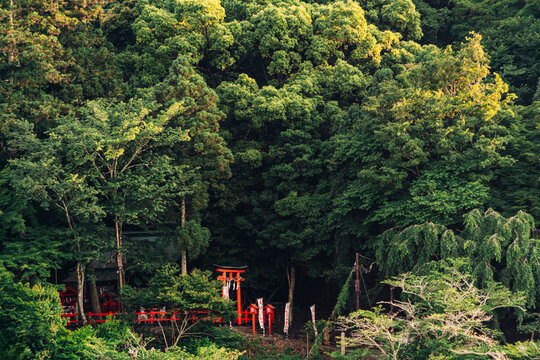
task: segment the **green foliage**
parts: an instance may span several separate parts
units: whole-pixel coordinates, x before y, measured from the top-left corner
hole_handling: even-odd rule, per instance
[[[23,360],[27,359],[50,358],[52,348],[56,337],[61,335],[65,332],[64,321],[61,317],[62,309],[57,289],[49,285],[43,284],[36,284],[32,286],[15,281],[14,276],[0,264],[0,325],[0,351],[3,359]]]
[[[81,166],[86,154],[74,152],[77,144],[71,141],[65,134],[49,132],[47,137],[41,138],[37,135],[32,124],[26,122],[22,122],[10,135],[9,147],[18,153],[18,157],[11,159],[6,173],[9,174],[10,185],[20,199],[37,203],[45,210],[49,210],[60,217],[61,228],[56,231],[47,230],[40,234],[35,232],[39,227],[29,231],[29,243],[38,243],[32,251],[37,255],[36,261],[40,261],[44,271],[48,268],[55,267],[61,257],[77,262],[80,275],[82,266],[91,258],[95,257],[97,252],[104,247],[104,239],[99,237],[101,228],[98,223],[104,218],[105,212],[99,200],[100,193],[93,182],[94,178],[90,177]],[[6,242],[6,254],[10,253],[15,256],[5,264],[11,268],[18,261],[26,263],[26,259],[16,256],[21,246],[14,246]],[[22,266],[33,272],[37,272],[32,262]],[[60,256],[59,251],[67,251],[70,256]],[[78,287],[82,288],[81,278],[78,278]]]
[[[286,348],[282,351],[280,351],[274,346],[269,346],[263,343],[260,338],[248,338],[244,346],[246,350],[242,356],[238,359],[245,360],[251,359],[256,360],[272,360],[276,359],[281,360],[299,360],[303,358],[302,356],[293,352],[291,348]]]
[[[327,165],[336,173],[332,178],[334,194],[329,222],[335,230],[335,238],[342,242],[343,251],[349,247],[368,249],[374,243],[370,240],[378,233],[390,228],[409,226],[416,223],[431,222],[447,226],[459,223],[461,216],[474,208],[486,206],[490,199],[490,183],[496,174],[495,170],[506,173],[515,160],[505,151],[505,146],[513,140],[511,95],[507,95],[507,86],[498,76],[490,77],[487,57],[480,44],[480,37],[474,34],[457,52],[449,48],[443,50],[430,46],[419,48],[409,47],[402,57],[394,58],[392,62],[408,64],[402,67],[382,68],[375,73],[373,81],[377,81],[369,90],[362,102],[349,107],[347,115],[338,123],[340,127],[331,140],[332,152]],[[453,251],[449,247],[441,257]]]
[[[165,306],[170,310],[175,309],[179,309],[186,312],[199,311],[211,311],[213,316],[218,317],[222,317],[227,320],[234,316],[232,305],[229,300],[221,297],[220,291],[222,286],[220,282],[215,280],[210,280],[210,273],[197,270],[188,275],[181,275],[180,270],[177,266],[168,264],[155,274],[155,275],[149,282],[147,288],[141,289],[134,289],[127,286],[123,291],[122,298],[128,305],[151,307],[156,305]]]
[[[473,265],[472,272],[479,286],[483,287],[495,280],[501,282],[513,290],[523,292],[526,296],[528,308],[534,308],[539,300],[538,287],[539,280],[538,271],[540,262],[539,255],[539,243],[532,233],[535,228],[534,218],[522,211],[509,219],[490,209],[483,213],[476,209],[464,215],[462,231],[458,234],[442,225],[430,223],[411,226],[403,230],[390,230],[380,235],[377,247],[377,258],[387,276],[421,267],[430,261],[458,257],[468,257]]]
[[[76,359],[89,360],[99,359],[124,360],[134,359],[155,360],[197,359],[214,360],[224,359],[231,360],[237,360],[241,353],[235,350],[229,350],[211,343],[197,347],[194,355],[179,347],[173,347],[167,353],[155,348],[147,349],[149,343],[133,332],[133,331],[125,322],[110,321],[94,327],[84,327],[72,332],[67,332],[56,341],[54,351],[50,357],[44,359],[72,360]]]
[[[50,275],[52,270],[57,268],[65,256],[61,253],[62,240],[60,240],[66,233],[60,229],[41,226],[36,218],[35,210],[28,206],[28,202],[19,196],[8,185],[8,171],[3,171],[0,177],[0,240],[0,263],[15,275],[15,279],[33,282],[37,280],[45,281]]]
[[[206,337],[198,338],[187,338],[181,340],[178,346],[183,347],[191,353],[195,354],[198,347],[207,346],[213,344],[220,348],[222,347],[230,349],[242,350],[244,343],[246,340],[245,336],[234,329],[230,329],[227,325],[223,326],[216,326],[214,323],[204,322],[198,326],[197,331],[203,334]]]
[[[512,213],[522,210],[532,215],[536,220],[540,219],[540,202],[538,189],[540,180],[539,166],[540,156],[540,101],[534,101],[531,105],[519,107],[515,124],[512,129],[515,139],[508,148],[508,153],[517,160],[509,169],[499,170],[492,182],[492,188],[491,205],[506,216],[510,216]]]
[[[488,328],[487,323],[492,317],[495,309],[507,307],[522,307],[525,303],[525,297],[521,294],[512,292],[499,283],[491,282],[482,291],[476,287],[473,276],[463,271],[471,266],[466,262],[458,260],[448,263],[443,262],[432,263],[421,275],[406,273],[384,282],[401,290],[403,300],[387,302],[397,311],[390,314],[384,313],[381,305],[371,310],[360,310],[340,319],[338,323],[343,331],[348,330],[352,332],[346,341],[347,345],[366,346],[376,351],[380,359],[462,359],[467,358],[490,359],[506,358],[506,350],[500,346],[498,341],[500,334]]]
[[[78,161],[78,171],[93,183],[95,189],[101,193],[100,203],[109,217],[114,218],[115,222],[142,223],[155,219],[164,209],[169,200],[178,190],[174,180],[182,176],[181,168],[172,163],[170,158],[165,154],[156,153],[153,148],[171,146],[178,142],[189,141],[186,129],[167,130],[166,126],[171,118],[166,114],[157,114],[157,103],[143,98],[135,98],[126,103],[109,101],[105,99],[89,102],[79,115],[73,114],[59,120],[59,126],[52,131],[50,135],[63,138],[70,152]]]
[[[451,30],[457,38],[461,37],[471,30],[477,31],[484,36],[486,48],[490,55],[493,68],[511,85],[511,90],[517,93],[523,104],[530,104],[538,83],[539,65],[537,49],[540,41],[536,35],[540,27],[540,23],[538,15],[539,5],[534,2],[504,1],[478,1],[474,2],[463,0],[455,1],[455,5],[451,10],[454,23]],[[515,34],[519,34],[519,38]]]
[[[420,14],[421,26],[423,34],[422,42],[428,44],[434,44],[438,46],[444,46],[450,43],[451,41],[450,27],[452,23],[451,10],[449,6],[450,2],[449,1],[417,0],[413,0],[417,10]]]
[[[302,328],[302,332],[312,339],[316,338],[315,336],[315,332],[313,322],[310,320],[306,322]],[[328,324],[328,321],[324,320],[316,320],[316,323],[317,333],[320,334],[324,331]]]
[[[209,188],[220,188],[220,180],[231,176],[229,165],[234,159],[220,132],[220,123],[224,114],[218,109],[216,93],[208,87],[205,81],[195,70],[186,57],[180,55],[171,66],[169,74],[155,89],[155,98],[163,108],[162,112],[171,119],[167,129],[174,134],[178,130],[185,132],[188,141],[175,143],[165,150],[175,164],[181,168],[186,175],[179,178],[179,185],[176,202],[168,206],[168,215],[161,223],[175,230],[170,230],[183,253],[189,252],[191,258],[195,258],[206,250],[210,234],[207,228],[201,226],[199,212],[207,206]],[[178,215],[178,205],[182,209]],[[182,223],[177,226],[179,217]]]
[[[225,348],[217,346],[213,344],[212,345],[203,347],[199,347],[196,354],[191,354],[184,351],[178,348],[171,351],[167,353],[172,357],[169,358],[174,359],[179,358],[189,360],[230,360],[236,360],[240,358],[241,352],[234,350],[229,350]]]
[[[225,12],[219,1],[211,0],[199,0],[176,2],[166,1],[138,1],[136,5],[137,15],[132,27],[134,36],[136,40],[135,52],[133,61],[137,72],[129,74],[135,87],[140,88],[150,87],[164,80],[172,63],[180,53],[195,63],[200,63],[212,71],[223,70],[235,62],[228,49],[233,45],[234,38],[229,27],[222,24]]]
[[[39,283],[50,276],[52,269],[69,268],[76,261],[81,275],[87,262],[99,258],[110,245],[114,226],[118,252],[126,257],[130,283],[145,288],[149,277],[164,263],[177,260],[178,254],[209,267],[214,263],[249,264],[251,271],[245,290],[263,293],[280,282],[279,268],[296,269],[297,277],[344,276],[354,250],[376,258],[385,274],[395,274],[430,261],[462,256],[472,259],[474,276],[482,287],[494,279],[526,294],[528,308],[538,305],[538,241],[531,235],[539,215],[539,174],[538,5],[535,1],[403,0],[314,1],[290,0],[125,0],[109,2],[73,0],[51,3],[1,0],[0,9],[0,157],[0,262],[20,281]],[[111,353],[102,337],[84,329],[65,343],[84,348],[89,359],[100,349],[110,357],[132,356],[115,348]],[[123,230],[147,231],[160,237],[155,241],[123,241]],[[164,358],[168,355],[146,350],[139,340],[132,342],[143,358]],[[155,255],[170,245],[177,247],[154,264]],[[490,207],[504,216],[470,212]],[[158,286],[184,288],[170,279]],[[341,293],[337,313],[345,306]]]
[[[79,175],[79,158],[74,158],[69,148],[66,148],[66,140],[53,132],[47,139],[40,139],[33,130],[33,125],[23,122],[18,130],[12,134],[10,145],[13,150],[19,152],[20,156],[10,161],[10,183],[17,192],[24,198],[25,196],[39,203],[46,209],[50,207],[57,207],[64,213],[66,225],[72,232],[76,231],[77,220],[86,221],[92,221],[100,219],[104,214],[102,209],[97,203],[97,190],[91,186],[87,177]]]
[[[105,335],[104,339],[97,334],[101,331],[90,327],[84,327],[72,332],[68,332],[56,340],[54,351],[51,357],[52,359],[67,360],[83,359],[88,360],[98,358],[101,356],[106,356],[111,359],[117,360],[130,358],[124,351],[135,345],[139,339],[124,325],[114,326],[116,328],[114,332]],[[111,328],[110,324],[106,324],[105,327]]]
[[[112,50],[96,26],[104,1],[95,1],[91,3],[75,0],[66,1],[53,6],[37,1],[19,2],[5,0],[0,7],[0,17],[6,19],[0,27],[0,46],[3,50],[0,56],[0,76],[4,80],[0,86],[0,107],[2,111],[0,123],[4,131],[24,119],[36,124],[40,132],[46,130],[54,123],[55,119],[86,99],[104,96],[114,96],[121,93],[121,75],[116,67]]]
[[[195,270],[190,274],[182,274],[178,266],[168,264],[158,271],[154,277],[148,282],[148,288],[136,289],[129,286],[123,286],[121,296],[121,301],[132,306],[142,306],[149,308],[160,306],[164,307],[173,320],[167,334],[161,323],[158,323],[165,343],[165,352],[177,347],[181,339],[198,332],[197,325],[202,322],[220,318],[224,321],[230,321],[235,317],[234,304],[228,299],[221,297],[220,291],[222,286],[221,282],[209,279],[210,273]],[[212,350],[207,354],[201,354],[201,356],[211,356]]]
[[[206,190],[209,186],[216,186],[216,180],[230,176],[229,164],[233,161],[231,152],[227,147],[219,131],[220,123],[224,114],[218,109],[216,93],[210,88],[185,57],[179,56],[171,66],[169,74],[162,83],[156,87],[155,97],[158,103],[163,105],[163,113],[171,118],[168,130],[182,129],[188,137],[186,142],[177,142],[171,155],[177,163],[196,173],[194,180],[199,182],[195,184],[185,183],[185,186],[190,190],[184,190],[184,194],[190,194],[197,193],[194,189]],[[202,199],[196,199],[194,206],[196,210],[204,206],[204,195]]]
[[[506,344],[505,349],[506,353],[509,355],[510,359],[534,359],[540,357],[540,344],[537,342],[528,341],[530,342],[517,342],[513,344]]]
[[[415,4],[411,1],[403,0],[399,1],[377,0],[369,0],[365,1],[360,1],[360,5],[366,10],[367,18],[371,23],[375,24],[380,28],[384,30],[388,29],[396,32],[400,34],[407,40],[419,40],[422,36],[422,30],[420,26],[420,15],[415,8]]]
[[[409,224],[416,219],[432,219],[444,223],[452,223],[465,211],[487,202],[487,180],[491,177],[489,168],[504,166],[512,163],[512,159],[500,153],[504,146],[511,138],[505,121],[509,121],[513,115],[508,102],[504,97],[507,87],[497,76],[493,82],[483,81],[488,74],[487,61],[479,43],[481,37],[475,36],[468,41],[456,55],[449,49],[432,60],[423,62],[420,66],[402,74],[404,82],[410,86],[404,90],[392,82],[383,86],[384,97],[370,102],[363,108],[376,118],[382,117],[381,126],[375,126],[372,130],[390,156],[381,158],[379,164],[396,171],[400,179],[411,181],[404,201],[397,194],[391,197],[395,199],[378,209],[373,216],[374,220],[387,221],[392,217],[396,223]],[[399,190],[399,184],[391,184]],[[478,97],[479,92],[485,95]],[[374,125],[366,123],[370,128]]]
[[[373,352],[368,349],[355,349],[351,351],[350,351],[344,355],[337,351],[332,352],[330,355],[333,359],[340,360],[355,360],[367,357],[369,355]]]

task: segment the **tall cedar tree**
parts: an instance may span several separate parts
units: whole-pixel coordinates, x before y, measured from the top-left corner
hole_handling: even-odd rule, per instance
[[[181,224],[175,230],[181,252],[182,275],[187,273],[187,252],[190,251],[194,257],[207,247],[209,236],[208,230],[200,225],[198,213],[206,207],[208,199],[208,188],[213,187],[219,187],[219,180],[230,176],[229,164],[233,161],[232,153],[227,147],[220,133],[219,123],[225,115],[217,108],[217,95],[206,83],[184,56],[179,56],[174,62],[166,79],[156,87],[155,95],[157,102],[163,106],[163,110],[171,119],[168,125],[170,129],[179,128],[186,132],[189,141],[177,143],[167,152],[177,165],[182,167],[191,176],[185,178],[178,193],[180,200],[180,209],[171,208],[169,224]]]

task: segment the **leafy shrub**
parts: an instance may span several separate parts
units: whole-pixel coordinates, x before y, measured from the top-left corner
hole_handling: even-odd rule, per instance
[[[143,340],[140,336],[134,333],[129,324],[116,321],[109,321],[94,328],[87,326],[72,332],[66,331],[55,343],[55,348],[48,359],[63,360],[94,360],[98,359],[117,360],[207,360],[237,360],[242,353],[237,350],[231,350],[212,343],[207,339],[195,339],[190,350],[184,347],[170,347],[167,352],[152,348],[148,349],[148,342]]]
[[[51,359],[60,360],[94,360],[99,359],[118,360],[139,359],[145,356],[156,357],[152,353],[161,353],[161,350],[146,350],[147,343],[140,336],[133,332],[129,324],[117,321],[108,321],[95,327],[86,326],[73,331],[67,331],[61,336],[56,339],[53,355]]]
[[[491,318],[495,309],[509,307],[523,308],[526,298],[521,294],[512,292],[499,283],[492,282],[485,285],[484,289],[477,289],[472,276],[457,269],[469,268],[466,260],[456,259],[449,262],[432,263],[426,275],[403,274],[383,283],[402,289],[402,300],[396,300],[388,303],[398,310],[391,314],[386,314],[381,306],[369,310],[360,310],[338,320],[340,330],[352,332],[346,341],[348,345],[368,347],[376,351],[379,359],[431,359],[435,360],[498,359],[508,359],[506,353],[510,351],[501,347],[498,340],[501,334],[497,331],[488,328],[486,324]]]
[[[304,357],[294,353],[292,348],[288,347],[281,352],[274,346],[267,346],[263,344],[261,338],[249,338],[244,344],[245,353],[238,359],[243,360],[248,360],[246,359],[255,360],[300,360]]]
[[[0,352],[4,359],[17,360],[47,358],[50,354],[50,350],[53,345],[53,339],[59,334],[66,331],[64,327],[64,321],[60,316],[62,312],[61,305],[57,290],[52,286],[44,284],[29,285],[15,282],[12,274],[0,264]]]
[[[311,339],[315,338],[315,333],[313,323],[311,319],[304,324],[302,331],[303,333],[308,335]],[[323,320],[316,320],[316,322],[315,322],[318,334],[321,334],[324,330],[328,322],[329,321]]]
[[[206,316],[211,317],[220,317],[226,321],[232,319],[235,315],[232,301],[221,297],[221,282],[210,279],[210,273],[195,270],[190,274],[181,274],[180,267],[169,264],[160,269],[150,281],[147,288],[135,289],[128,286],[123,286],[121,299],[125,303],[135,306],[153,307],[157,305],[166,306],[169,311],[176,310],[175,315],[175,326],[170,326],[170,332],[166,333],[165,328],[160,328],[167,348],[178,346],[180,339],[194,333],[199,322],[204,322],[201,318]],[[209,315],[202,315],[192,319],[191,314],[199,311],[210,311]]]
[[[234,349],[238,350],[242,349],[246,338],[239,333],[232,330],[225,326],[217,326],[214,323],[204,322],[194,330],[199,334],[203,334],[204,337],[200,338],[185,338],[180,341],[179,342],[178,346],[193,354],[196,354],[199,347],[209,346],[209,345],[214,344],[219,347],[223,347],[229,349]]]
[[[214,344],[212,344],[208,346],[199,347],[196,354],[192,354],[179,347],[172,348],[167,352],[168,358],[166,359],[197,360],[238,360],[241,354],[238,350],[232,350],[220,347]]]
[[[540,359],[540,342],[535,342],[529,341],[527,342],[518,342],[514,344],[509,344],[505,346],[505,351],[508,356],[512,359]]]
[[[351,351],[348,352],[344,355],[337,351],[331,353],[330,355],[333,359],[340,360],[354,360],[361,359],[373,353],[371,350],[363,348],[364,349],[355,349]]]

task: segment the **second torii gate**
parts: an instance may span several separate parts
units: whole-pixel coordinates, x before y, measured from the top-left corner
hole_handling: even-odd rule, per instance
[[[238,317],[236,321],[237,325],[242,323],[242,315],[241,292],[241,282],[246,280],[240,275],[246,271],[247,266],[235,267],[215,265],[217,267],[216,271],[222,273],[216,278],[222,281],[224,290],[223,293],[224,296],[228,297],[228,287],[230,282],[236,282],[236,305]]]

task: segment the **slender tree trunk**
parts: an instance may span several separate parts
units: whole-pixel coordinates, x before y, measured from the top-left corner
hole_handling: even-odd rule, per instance
[[[13,0],[10,0],[10,9],[9,13],[10,25],[10,29],[13,30],[14,28],[13,11],[14,4]]]
[[[101,313],[101,311],[98,291],[97,288],[94,267],[94,261],[90,261],[88,269],[87,284],[88,291],[90,298],[91,312],[96,313]],[[101,320],[101,316],[96,319]]]
[[[121,290],[124,285],[123,259],[121,251],[122,241],[122,235],[121,224],[119,224],[117,215],[115,217],[116,242],[117,252],[117,259],[118,275],[118,279],[119,291]]]
[[[83,326],[87,324],[87,320],[84,311],[84,301],[83,303],[84,295],[84,268],[81,262],[77,262],[76,270],[77,280],[77,292],[78,290],[77,299],[77,303],[78,305],[80,318]]]
[[[286,272],[288,283],[288,301],[290,304],[289,321],[289,325],[290,323],[292,327],[293,315],[293,302],[294,298],[295,282],[295,270],[294,266],[290,265],[286,268]]]
[[[13,0],[10,0],[10,9],[9,13],[10,29],[11,34],[10,35],[10,43],[11,41],[10,47],[11,47],[8,51],[8,64],[11,65],[14,61],[14,48],[15,46],[13,36],[14,38],[13,30],[14,32],[14,20],[13,18],[14,4]]]
[[[357,251],[356,256],[355,268],[356,276],[355,285],[356,305],[356,309],[358,312],[360,305],[359,301],[360,295],[360,287],[359,268],[359,254]]]
[[[187,252],[185,242],[186,241],[182,241],[181,246],[181,273],[184,275],[188,274],[187,273]],[[186,215],[186,210],[185,195],[182,199],[181,212],[181,227],[183,231],[185,227]],[[181,240],[184,240],[185,235],[183,232],[182,237],[184,238]]]
[[[390,286],[390,291],[389,289],[390,295],[390,314],[393,314],[394,312],[394,286]]]
[[[79,313],[81,322],[83,326],[87,324],[87,320],[84,311],[84,268],[83,264],[79,261],[77,261],[76,269],[77,285],[77,305],[79,309]],[[72,219],[65,201],[62,199],[62,208],[64,209],[67,222],[70,230],[73,235],[77,248],[77,257],[81,257],[81,247],[80,240],[77,235],[75,231],[75,226]]]

